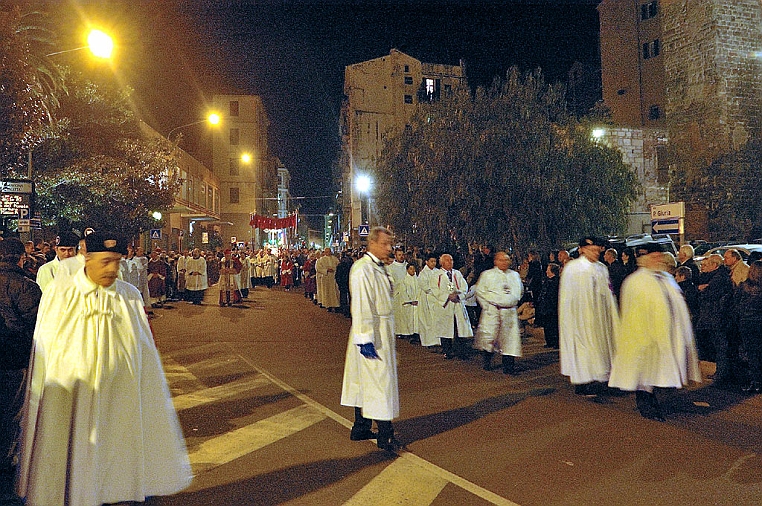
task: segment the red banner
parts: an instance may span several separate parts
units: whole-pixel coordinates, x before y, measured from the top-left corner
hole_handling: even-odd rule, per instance
[[[296,213],[285,218],[277,218],[261,216],[254,214],[251,215],[250,226],[255,228],[266,229],[272,229],[295,228],[297,227],[297,217]]]

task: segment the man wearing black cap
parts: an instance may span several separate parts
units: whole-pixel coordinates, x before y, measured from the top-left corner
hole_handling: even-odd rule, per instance
[[[87,236],[85,266],[68,279],[56,278],[47,288],[40,303],[29,375],[30,382],[23,422],[18,491],[28,504],[107,504],[131,501],[140,502],[149,496],[174,494],[190,484],[191,469],[183,437],[145,312],[141,295],[135,287],[117,278],[127,242],[114,234],[94,233]]]
[[[53,260],[45,264],[38,269],[36,281],[43,291],[47,286],[56,276],[60,262],[68,258],[74,257],[77,253],[77,248],[80,238],[72,232],[62,232],[56,239],[54,250],[55,250],[56,256]]]
[[[689,381],[702,382],[689,311],[680,289],[672,276],[665,272],[666,266],[660,245],[654,241],[638,247],[638,269],[624,281],[621,293],[621,331],[616,342],[616,352],[612,364],[609,386],[628,391],[636,391],[636,404],[642,416],[659,421],[665,421],[654,392],[654,387],[671,388],[683,388]]]
[[[617,305],[612,292],[608,270],[599,260],[607,242],[603,239],[587,235],[579,241],[579,258],[569,261],[563,269],[560,281],[559,294],[559,330],[561,374],[570,377],[571,382],[575,387],[575,392],[582,395],[594,395],[596,391],[595,382],[608,382],[613,351],[613,341],[618,330],[619,319]]]

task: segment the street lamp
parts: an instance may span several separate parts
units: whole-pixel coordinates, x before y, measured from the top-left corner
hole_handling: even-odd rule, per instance
[[[206,118],[178,126],[170,130],[167,135],[166,138],[170,140],[173,133],[180,129],[199,124],[207,122],[211,125],[215,125],[219,124],[221,120],[219,115],[215,113],[210,113]]]
[[[107,59],[111,58],[114,47],[113,39],[109,35],[102,31],[97,29],[92,29],[87,36],[87,41],[88,45],[71,49],[59,51],[47,54],[48,57],[85,49],[89,49],[93,55],[99,58]]]
[[[371,201],[370,192],[372,184],[371,178],[367,175],[359,175],[355,182],[356,188],[360,194],[367,194],[368,204],[368,225],[371,225]]]

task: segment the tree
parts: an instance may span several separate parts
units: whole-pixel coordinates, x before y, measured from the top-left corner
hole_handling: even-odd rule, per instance
[[[436,102],[420,104],[408,127],[389,136],[376,166],[379,210],[383,218],[394,227],[395,231],[413,242],[443,248],[465,247],[470,240],[525,250],[530,247],[550,249],[586,233],[613,233],[624,229],[628,210],[636,195],[637,181],[617,150],[594,142],[586,124],[580,122],[567,110],[562,86],[545,84],[540,71],[523,74],[514,68],[509,70],[504,81],[495,81],[489,89],[478,88],[472,97],[466,89],[460,89]]]
[[[46,17],[40,12],[22,13],[21,8],[15,5],[3,7],[0,11],[0,165],[3,176],[15,176],[25,173],[25,158],[40,142],[46,128],[51,126],[59,100],[67,91],[60,69],[45,56],[54,48],[55,39],[51,31],[45,27]]]
[[[157,225],[151,214],[155,211],[165,212],[170,209],[181,184],[175,150],[176,146],[161,138],[149,139],[141,130],[129,107],[130,90],[97,85],[71,73],[66,74],[70,94],[62,98],[58,115],[59,132],[45,139],[34,151],[34,167],[37,190],[37,207],[45,224],[57,223],[59,227],[92,228],[118,231],[132,236]]]

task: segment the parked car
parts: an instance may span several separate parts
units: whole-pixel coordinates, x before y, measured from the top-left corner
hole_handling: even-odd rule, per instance
[[[762,244],[732,244],[730,245],[726,245],[715,247],[707,251],[704,255],[694,256],[694,260],[699,266],[703,259],[712,254],[718,254],[722,256],[728,249],[736,249],[739,253],[744,261],[748,263],[750,258],[752,262],[762,257]]]

